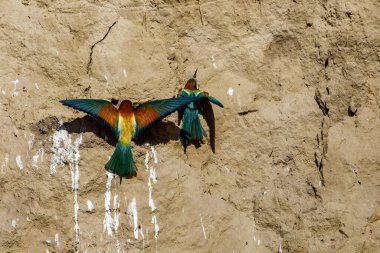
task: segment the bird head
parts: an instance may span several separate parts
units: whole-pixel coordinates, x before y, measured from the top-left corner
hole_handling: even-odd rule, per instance
[[[184,88],[187,89],[198,89],[198,85],[196,76],[198,68],[197,68],[192,78],[188,80]]]
[[[131,101],[129,100],[123,100],[120,105],[119,107],[119,111],[126,113],[133,112],[133,106]]]

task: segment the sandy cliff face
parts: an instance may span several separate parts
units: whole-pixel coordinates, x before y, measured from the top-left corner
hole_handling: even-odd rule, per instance
[[[0,117],[2,125],[0,139],[0,252],[375,252],[380,246],[380,106],[380,4],[377,0],[351,1],[199,1],[107,1],[20,0],[0,2]],[[173,97],[198,66],[200,87],[224,102],[224,109],[214,107],[216,122],[216,154],[212,153],[207,141],[199,148],[191,146],[184,155],[179,139],[175,113],[152,129],[144,139],[132,148],[139,169],[137,177],[121,182],[105,172],[104,165],[114,149],[112,136],[93,120],[82,113],[63,107],[57,100],[69,98],[129,99],[137,103],[151,99]]]

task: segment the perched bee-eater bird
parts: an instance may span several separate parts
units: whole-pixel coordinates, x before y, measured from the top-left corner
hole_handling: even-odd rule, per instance
[[[107,170],[120,176],[121,178],[136,171],[136,167],[132,157],[131,146],[131,140],[136,139],[161,119],[182,107],[201,98],[202,97],[180,97],[171,99],[155,100],[146,102],[135,108],[133,106],[131,101],[127,100],[122,101],[118,109],[109,101],[98,99],[83,99],[63,100],[59,101],[64,105],[71,107],[84,112],[90,115],[104,125],[110,128],[115,134],[118,140],[115,151],[105,166]]]
[[[183,140],[185,148],[193,141],[200,141],[206,134],[201,124],[199,116],[199,112],[205,116],[206,109],[211,110],[212,116],[212,122],[213,120],[213,114],[211,104],[208,102],[211,102],[223,108],[223,104],[218,100],[210,95],[206,92],[198,89],[198,84],[196,76],[198,70],[196,70],[192,78],[188,80],[184,88],[185,89],[180,90],[177,96],[179,98],[191,98],[198,97],[203,99],[196,100],[187,104],[187,106],[183,108],[178,111],[178,124],[182,123],[181,131],[180,135]],[[215,152],[214,148],[212,147],[214,152]]]

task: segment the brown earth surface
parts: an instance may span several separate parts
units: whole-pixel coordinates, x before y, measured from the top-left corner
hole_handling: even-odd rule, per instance
[[[0,2],[0,119],[2,124],[0,138],[0,252],[299,252],[378,252],[380,244],[380,5],[379,0],[347,1],[266,0],[250,1],[205,0],[199,1],[165,0],[158,1],[94,0],[19,0]],[[115,145],[112,135],[95,121],[84,114],[61,105],[58,100],[69,98],[129,99],[136,103],[154,99],[173,97],[197,67],[200,89],[207,91],[225,104],[224,110],[214,106],[216,129],[216,154],[212,153],[208,138],[200,147],[190,146],[185,154],[178,138],[179,131],[176,113],[163,120],[132,148],[138,170],[137,177],[122,180],[106,173],[104,166]]]

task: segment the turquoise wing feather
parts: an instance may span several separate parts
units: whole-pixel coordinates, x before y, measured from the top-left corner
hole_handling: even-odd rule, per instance
[[[175,111],[185,106],[190,103],[201,99],[201,97],[179,97],[175,98],[149,101],[140,105],[140,106],[135,109],[134,114],[137,123],[134,138],[136,138],[149,128],[155,124],[160,120]]]
[[[99,122],[108,127],[118,136],[118,130],[117,132],[119,114],[118,110],[114,107],[112,103],[108,101],[99,99],[73,99],[71,100],[61,100],[60,102],[64,105],[71,107],[86,113],[90,115],[99,121]]]

